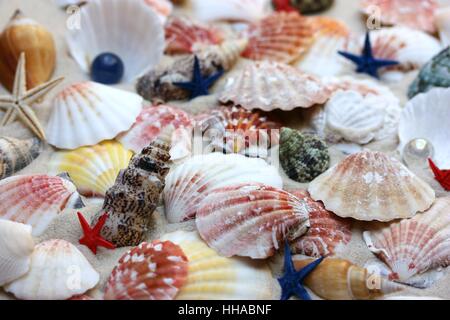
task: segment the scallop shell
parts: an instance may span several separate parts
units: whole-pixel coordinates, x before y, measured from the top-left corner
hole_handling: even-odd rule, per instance
[[[225,257],[238,256],[244,256],[256,259],[265,259],[275,254],[285,240],[292,241],[306,233],[309,227],[309,212],[306,203],[285,191],[261,184],[248,183],[215,189],[199,203],[196,218],[196,226],[201,236],[209,246]]]
[[[446,7],[444,8],[440,8],[437,12],[435,16],[435,23],[439,31],[440,39],[443,46],[449,46],[450,44],[450,7]]]
[[[135,121],[142,109],[142,98],[133,93],[117,89],[96,83],[92,82],[81,82],[66,87],[60,94],[56,96],[53,102],[53,110],[47,128],[46,133],[49,143],[58,148],[65,149],[75,149],[79,147],[94,145],[102,141],[115,138],[120,133],[129,129]]]
[[[275,299],[277,295],[276,285],[270,270],[264,261],[255,261],[239,258],[227,258],[220,256],[212,249],[207,246],[200,238],[196,232],[177,231],[163,236],[162,239],[172,241],[181,247],[188,259],[189,272],[187,282],[181,289],[176,299],[181,300],[264,300]]]
[[[434,149],[434,154],[433,159],[439,168],[450,168],[450,129],[446,126],[442,126],[442,120],[450,118],[450,106],[447,101],[450,101],[450,89],[435,88],[428,92],[417,96],[408,102],[401,115],[399,127],[399,131],[400,144],[399,149],[402,153],[407,144],[411,141],[418,138],[425,139],[431,143]]]
[[[382,24],[389,25],[395,25],[404,26],[425,31],[433,34],[436,30],[434,22],[434,15],[438,6],[435,0],[422,0],[418,1],[402,0],[363,0],[361,3],[361,7],[364,14],[371,16],[375,15],[375,18],[379,20]]]
[[[118,139],[125,147],[137,153],[154,141],[159,140],[169,144],[173,141],[172,136],[177,129],[182,128],[188,128],[192,127],[192,121],[191,116],[182,110],[175,107],[164,105],[153,106],[149,105],[144,108],[131,129],[125,133],[120,135]]]
[[[66,176],[64,177],[41,175],[23,175],[6,178],[0,182],[0,219],[4,219],[16,222],[27,224],[33,226],[33,236],[38,236],[42,234],[54,218],[65,209],[78,209],[84,206],[74,184]]]
[[[7,137],[0,137],[0,179],[3,179],[12,175],[26,167],[41,154],[41,144],[39,139],[35,138],[23,140]]]
[[[165,44],[163,26],[157,14],[142,0],[111,0],[107,1],[97,0],[89,0],[88,4],[81,7],[80,16],[80,28],[74,27],[70,28],[67,37],[68,46],[72,56],[84,72],[89,73],[93,61],[100,53],[111,52],[117,55],[122,59],[125,68],[124,81],[131,82],[148,71],[159,63],[163,55]]]
[[[432,284],[433,278],[427,271],[442,267],[447,267],[450,262],[450,248],[448,244],[448,240],[450,236],[450,218],[449,214],[450,206],[450,197],[445,198],[438,198],[433,206],[427,212],[417,215],[413,219],[399,221],[377,230],[364,232],[364,239],[369,249],[381,259],[389,268],[391,272],[388,277],[394,280],[423,288]]]
[[[173,10],[173,4],[168,0],[144,0],[144,2],[148,5],[156,12],[162,23],[165,23],[167,19],[171,14]]]
[[[6,291],[12,293],[18,298],[24,300],[64,300],[74,296],[80,295],[96,286],[99,280],[99,274],[93,268],[88,261],[78,249],[70,243],[64,240],[48,240],[37,245],[32,253],[31,260],[30,271],[24,276],[16,280],[5,287]]]
[[[384,278],[378,274],[369,272],[369,270],[353,264],[347,260],[331,258],[325,258],[316,269],[311,272],[306,278],[304,282],[306,286],[319,296],[325,299],[332,300],[365,300],[383,297],[385,295],[397,292],[403,290],[403,287]],[[313,259],[303,259],[298,256],[294,256],[293,261],[296,269],[301,269],[313,261]]]
[[[247,64],[241,71],[228,78],[226,86],[220,98],[221,103],[231,103],[236,106],[240,106],[248,110],[259,109],[266,111],[272,111],[276,109],[280,109],[284,111],[288,111],[298,108],[309,108],[316,104],[324,104],[330,96],[330,92],[320,79],[302,72],[288,65],[274,62],[264,61]]]
[[[132,152],[124,148],[119,142],[107,141],[91,147],[85,147],[70,151],[63,151],[55,153],[50,160],[49,171],[53,173],[64,172],[68,172],[81,194],[85,196],[94,197],[100,197],[104,196],[106,192],[114,183],[117,176],[121,170],[127,167],[132,156]]]
[[[119,261],[109,277],[105,293],[105,300],[173,300],[182,286],[186,283],[188,275],[188,261],[182,249],[177,245],[169,241],[162,242],[157,240],[150,243],[143,243],[127,252]]]
[[[31,259],[30,258],[34,248],[34,242],[31,234],[33,229],[30,226],[5,220],[0,220],[0,286],[2,286],[21,277],[29,271],[30,263]]]
[[[278,188],[282,188],[282,180],[278,173],[276,168],[269,165],[262,159],[250,158],[236,154],[225,155],[221,153],[213,153],[205,155],[198,155],[189,159],[177,167],[171,169],[166,179],[166,185],[164,191],[165,206],[167,219],[171,223],[181,222],[194,218],[197,211],[197,206],[212,190],[241,183],[255,182],[264,184]]]
[[[397,160],[379,152],[361,152],[349,156],[317,178],[310,184],[308,190],[314,200],[322,201],[327,209],[342,217],[351,217],[359,220],[368,221],[376,220],[385,222],[400,218],[409,218],[420,212],[427,210],[435,200],[435,194],[431,187],[416,176]]]
[[[286,63],[290,63],[295,60],[308,49],[313,39],[314,31],[306,19],[296,12],[276,12],[249,26],[244,35],[249,39],[248,45],[242,56],[254,60],[266,60]]]
[[[196,44],[215,45],[220,44],[223,40],[221,33],[218,29],[195,22],[185,17],[171,17],[165,26],[165,34],[167,46],[166,47],[166,52],[171,54],[178,53],[193,53],[193,46]]]
[[[291,244],[291,250],[295,253],[309,256],[317,258],[332,255],[343,246],[349,243],[352,237],[351,222],[350,220],[343,219],[326,210],[322,203],[314,201],[306,190],[295,190],[289,192],[301,200],[306,202],[309,209],[309,214],[311,227],[305,235],[295,240]]]
[[[228,21],[243,21],[249,22],[256,21],[264,17],[268,11],[268,1],[264,0],[235,0],[221,1],[199,0],[192,0],[192,7],[194,16],[199,20],[207,22],[227,20]]]

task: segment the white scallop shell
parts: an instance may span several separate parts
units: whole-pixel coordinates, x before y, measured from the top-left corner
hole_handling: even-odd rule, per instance
[[[31,257],[30,271],[24,276],[16,280],[5,287],[6,291],[14,294],[17,298],[25,300],[63,300],[82,294],[96,286],[99,280],[99,274],[93,268],[88,261],[78,249],[70,243],[64,240],[50,240],[41,243],[36,246]]]
[[[435,18],[435,22],[439,31],[440,38],[441,42],[444,47],[450,45],[450,6],[448,7],[439,9],[436,13]]]
[[[209,192],[217,188],[243,183],[255,182],[264,184],[278,188],[282,188],[282,180],[278,173],[276,168],[269,165],[262,159],[250,158],[236,154],[211,153],[206,155],[198,155],[189,159],[177,167],[171,169],[166,178],[166,185],[164,191],[164,196],[166,208],[166,215],[170,223],[180,222],[194,218],[199,202],[206,197]]]
[[[131,82],[157,65],[162,58],[165,46],[164,30],[160,19],[153,9],[142,0],[110,0],[106,1],[98,0],[89,0],[87,4],[81,7],[79,28],[73,26],[68,30],[67,41],[71,55],[85,72],[89,73],[92,62],[100,53],[111,52],[117,55],[122,59],[125,68],[124,81]]]
[[[264,17],[268,12],[269,4],[269,0],[229,0],[225,1],[209,0],[192,0],[193,13],[196,18],[202,21],[207,22],[226,20],[235,21],[244,21],[249,22],[256,21]]]
[[[30,264],[30,258],[34,248],[34,242],[31,234],[32,230],[31,226],[5,220],[0,220],[0,287],[22,276],[28,272]]]
[[[439,168],[450,169],[450,128],[444,119],[450,119],[450,89],[435,88],[428,92],[418,95],[408,102],[401,115],[399,126],[399,134],[400,142],[399,151],[403,152],[404,147],[412,140],[419,138],[425,139],[433,144],[434,150],[434,154],[433,159]]]
[[[143,99],[137,94],[117,89],[93,82],[80,82],[69,86],[56,96],[53,102],[53,110],[46,131],[48,142],[54,146],[63,149],[75,149],[79,147],[94,145],[102,141],[112,139],[120,133],[130,129],[141,111]]]

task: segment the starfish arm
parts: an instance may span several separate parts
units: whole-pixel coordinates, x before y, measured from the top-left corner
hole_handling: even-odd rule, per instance
[[[21,98],[24,104],[30,105],[37,101],[38,101],[44,97],[53,89],[65,79],[62,77],[45,83],[38,86],[26,92]]]
[[[363,61],[364,60],[360,57],[356,55],[349,53],[341,51],[338,51],[338,55],[339,54],[349,60],[350,60],[357,65],[361,65]]]
[[[40,123],[33,110],[26,105],[19,105],[19,108],[17,109],[19,117],[20,117],[24,122],[34,133],[34,134],[42,140],[45,140],[45,132]]]
[[[84,234],[90,233],[91,231],[91,229],[89,224],[82,214],[79,212],[77,212],[78,218]],[[85,238],[83,238],[79,241],[85,240]]]
[[[98,246],[100,246],[104,247],[108,249],[116,249],[116,246],[112,243],[100,237],[99,238],[98,236],[97,241]]]
[[[13,85],[13,96],[14,96],[19,99],[26,91],[26,61],[25,54],[23,51],[20,55],[20,57],[17,65],[15,77]]]
[[[322,257],[309,264],[303,268],[299,271],[297,273],[301,283],[303,281],[310,273],[316,269],[319,264],[323,261],[324,257]]]
[[[15,100],[9,96],[7,96],[3,95],[5,96],[0,96],[0,108],[9,108],[15,104]]]
[[[198,82],[196,81],[203,79],[201,71],[200,62],[197,56],[194,56],[194,60],[193,77],[193,82]]]
[[[286,240],[285,244],[285,248],[284,263],[285,273],[293,273],[295,272],[295,268],[293,263],[292,261],[292,257],[288,240]]]
[[[389,60],[376,59],[375,61],[374,59],[374,64],[375,64],[377,68],[379,68],[391,66],[399,65],[399,61]]]
[[[196,88],[194,84],[190,82],[173,82],[172,84],[178,87],[186,90],[191,91],[195,90],[195,88]]]
[[[221,69],[215,74],[209,77],[205,80],[206,87],[209,88],[221,77],[223,76],[224,72],[225,71]]]
[[[16,116],[16,105],[14,105],[14,107],[7,110],[2,119],[0,122],[0,126],[5,126],[11,123],[15,120]]]
[[[293,289],[296,296],[302,300],[303,300],[307,301],[312,300],[309,294],[305,288],[299,283],[298,285],[293,288],[295,289]]]
[[[364,44],[363,53],[362,51],[363,56],[368,57],[373,57],[371,41],[370,40],[370,33],[368,32],[367,31]]]
[[[105,214],[102,215],[95,226],[94,225],[93,232],[95,234],[99,234],[103,227],[105,223],[109,216],[106,212]]]

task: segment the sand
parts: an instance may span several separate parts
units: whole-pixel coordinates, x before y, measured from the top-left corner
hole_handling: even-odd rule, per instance
[[[20,8],[24,13],[43,24],[53,32],[57,46],[58,56],[57,68],[54,76],[64,76],[65,80],[62,86],[88,78],[78,67],[75,61],[70,58],[64,39],[67,15],[64,11],[57,7],[54,0],[0,0],[0,26],[6,24],[9,18],[16,9]],[[49,239],[64,239],[76,245],[101,275],[101,280],[97,287],[88,294],[95,298],[101,298],[101,291],[111,271],[119,259],[129,248],[123,248],[112,251],[100,249],[98,255],[94,256],[87,248],[78,244],[78,239],[82,236],[78,220],[74,210],[66,210],[52,223],[43,235],[35,241],[39,242]],[[362,231],[367,230],[368,224],[357,223],[353,230],[353,237],[351,243],[338,250],[337,256],[344,258],[358,265],[363,266],[375,259],[373,255],[367,248],[362,238]],[[340,18],[349,24],[353,31],[361,33],[364,29],[364,21],[357,9],[358,0],[338,0],[332,9],[325,13],[330,16]],[[427,289],[422,290],[410,288],[398,294],[403,296],[414,295],[450,299],[450,270],[443,270],[443,278]],[[160,207],[154,217],[154,224],[148,235],[148,240],[157,239],[165,233],[181,229],[190,231],[195,229],[192,222],[181,224],[169,225],[164,218],[164,208]],[[46,164],[54,151],[53,147],[47,146],[39,158],[18,174],[43,174],[47,172]],[[212,108],[217,104],[216,96],[212,95],[187,103],[176,104],[194,114]],[[0,136],[10,136],[20,138],[30,137],[31,133],[18,122],[16,122],[7,127],[0,129]],[[413,72],[400,81],[389,85],[402,102],[406,101],[406,90],[407,86],[415,76],[417,72]],[[51,98],[59,90],[54,90],[42,104],[34,107],[41,121],[46,124],[51,108]],[[301,110],[282,114],[282,118],[287,119],[285,125],[298,127],[302,116]],[[101,202],[86,199],[87,208],[80,210],[88,219],[101,208]],[[415,171],[434,187],[441,196],[446,194],[434,180],[430,171]],[[282,271],[282,258],[278,255],[269,260],[275,279]],[[396,155],[394,148],[391,144],[374,146],[377,149]],[[308,187],[289,180],[283,174],[286,188]],[[332,160],[334,164],[345,156],[336,150],[332,149]],[[5,293],[0,288],[0,299],[13,299],[14,297]],[[117,87],[133,91],[134,84],[122,84]],[[223,84],[223,81],[217,85],[217,92]],[[4,89],[0,87],[0,94],[6,93]],[[278,293],[276,289],[274,296]]]

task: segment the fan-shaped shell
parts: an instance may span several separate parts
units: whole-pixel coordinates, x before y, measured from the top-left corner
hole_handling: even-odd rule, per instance
[[[49,143],[61,149],[75,149],[79,147],[94,145],[102,141],[114,138],[120,133],[129,129],[135,121],[142,109],[142,98],[134,93],[128,92],[92,82],[81,82],[66,87],[60,94],[56,96],[53,102],[53,110],[47,128],[46,133]]]
[[[246,31],[244,35],[250,40],[247,47],[242,56],[254,60],[266,60],[286,63],[290,63],[295,60],[308,49],[313,39],[314,31],[306,19],[296,12],[276,12],[253,24]]]
[[[199,0],[193,0],[192,5],[193,13],[195,17],[202,21],[208,22],[213,21],[245,21],[249,22],[256,21],[264,17],[268,10],[266,0],[235,0],[221,1]]]
[[[77,209],[84,206],[74,184],[68,179],[56,176],[38,175],[24,175],[11,177],[0,181],[0,219],[4,219],[30,225],[33,227],[33,235],[37,236],[41,235],[54,218],[65,209]]]
[[[165,23],[167,19],[171,14],[173,10],[173,4],[168,0],[144,0],[144,2],[148,5],[156,12],[162,23]]]
[[[92,197],[99,196],[104,196],[107,190],[113,185],[120,170],[126,168],[132,156],[132,152],[124,148],[120,143],[112,141],[107,141],[91,147],[84,147],[71,151],[63,151],[55,153],[50,160],[49,169],[51,173],[68,172],[81,194]]]
[[[163,55],[165,44],[163,26],[157,14],[142,0],[111,0],[107,1],[97,0],[89,0],[88,4],[81,7],[80,18],[80,28],[72,28],[68,33],[67,42],[71,54],[84,72],[89,73],[93,61],[100,53],[111,52],[119,56],[124,64],[124,81],[131,82],[158,64]]]
[[[349,156],[310,183],[308,190],[314,200],[322,201],[327,209],[342,217],[350,217],[365,221],[389,221],[400,218],[409,218],[420,212],[427,210],[435,200],[435,194],[431,187],[416,176],[397,160],[379,152],[368,152],[354,154]]]
[[[221,103],[231,103],[236,106],[241,106],[248,110],[259,109],[266,111],[271,111],[278,109],[288,111],[298,108],[309,108],[316,104],[324,104],[330,96],[330,92],[320,79],[302,72],[288,65],[274,62],[264,61],[247,64],[243,69],[228,78],[225,89],[220,98]]]
[[[309,213],[307,204],[285,191],[260,184],[250,184],[246,183],[222,188],[215,189],[199,203],[196,219],[197,228],[201,236],[209,246],[216,250],[220,255],[228,257],[235,256],[246,256],[256,259],[263,259],[273,255],[285,240],[291,241],[306,233],[309,227]]]
[[[275,299],[278,295],[277,286],[267,265],[264,261],[252,261],[247,259],[237,258],[226,258],[219,255],[212,249],[207,246],[201,239],[196,232],[177,231],[163,236],[162,239],[166,241],[171,241],[179,245],[183,250],[189,261],[189,270],[187,282],[181,289],[176,299],[182,300],[264,300]]]
[[[322,203],[314,201],[306,190],[300,190],[289,191],[299,199],[306,202],[309,209],[309,214],[311,227],[305,235],[295,240],[291,244],[291,249],[294,253],[319,258],[324,256],[333,255],[340,247],[349,243],[352,237],[351,225],[351,221],[343,219],[326,210]]]
[[[249,158],[236,154],[225,155],[221,153],[213,153],[205,155],[196,155],[177,167],[171,169],[166,178],[166,185],[164,191],[165,206],[167,219],[172,223],[184,221],[194,218],[197,211],[197,206],[212,190],[241,183],[257,182],[278,188],[282,188],[282,181],[275,167],[270,166],[263,159]]]
[[[428,92],[417,96],[408,102],[401,115],[399,127],[399,132],[400,144],[399,149],[402,153],[404,148],[410,141],[418,138],[425,139],[431,143],[434,149],[434,154],[433,159],[438,166],[442,168],[450,168],[450,130],[447,126],[443,125],[443,119],[450,119],[450,106],[448,102],[450,99],[450,89],[435,88]]]
[[[74,296],[80,295],[96,286],[99,280],[99,275],[93,268],[88,261],[78,249],[70,243],[64,240],[48,240],[37,245],[32,253],[31,260],[30,271],[24,276],[16,280],[5,287],[6,291],[14,294],[17,298],[25,300],[64,300]]]
[[[28,272],[31,260],[30,258],[34,248],[34,242],[32,236],[32,229],[30,226],[5,220],[0,220],[0,287],[10,282],[19,278]]]
[[[432,283],[432,279],[427,276],[426,272],[441,267],[447,267],[450,262],[450,248],[448,241],[450,234],[450,198],[438,198],[435,203],[427,212],[415,216],[414,218],[393,223],[386,227],[377,230],[364,232],[364,238],[369,249],[375,254],[389,267],[391,272],[389,276],[391,279],[421,287],[427,287]]]
[[[105,293],[105,300],[173,300],[178,293],[181,287],[185,284],[188,274],[188,261],[182,249],[177,245],[169,241],[162,242],[157,240],[150,243],[144,242],[129,251],[119,260],[118,264],[113,270],[108,280]]]
[[[41,152],[41,145],[39,139],[36,138],[24,140],[6,137],[0,137],[0,179],[8,177],[28,166],[31,162],[39,156]]]

